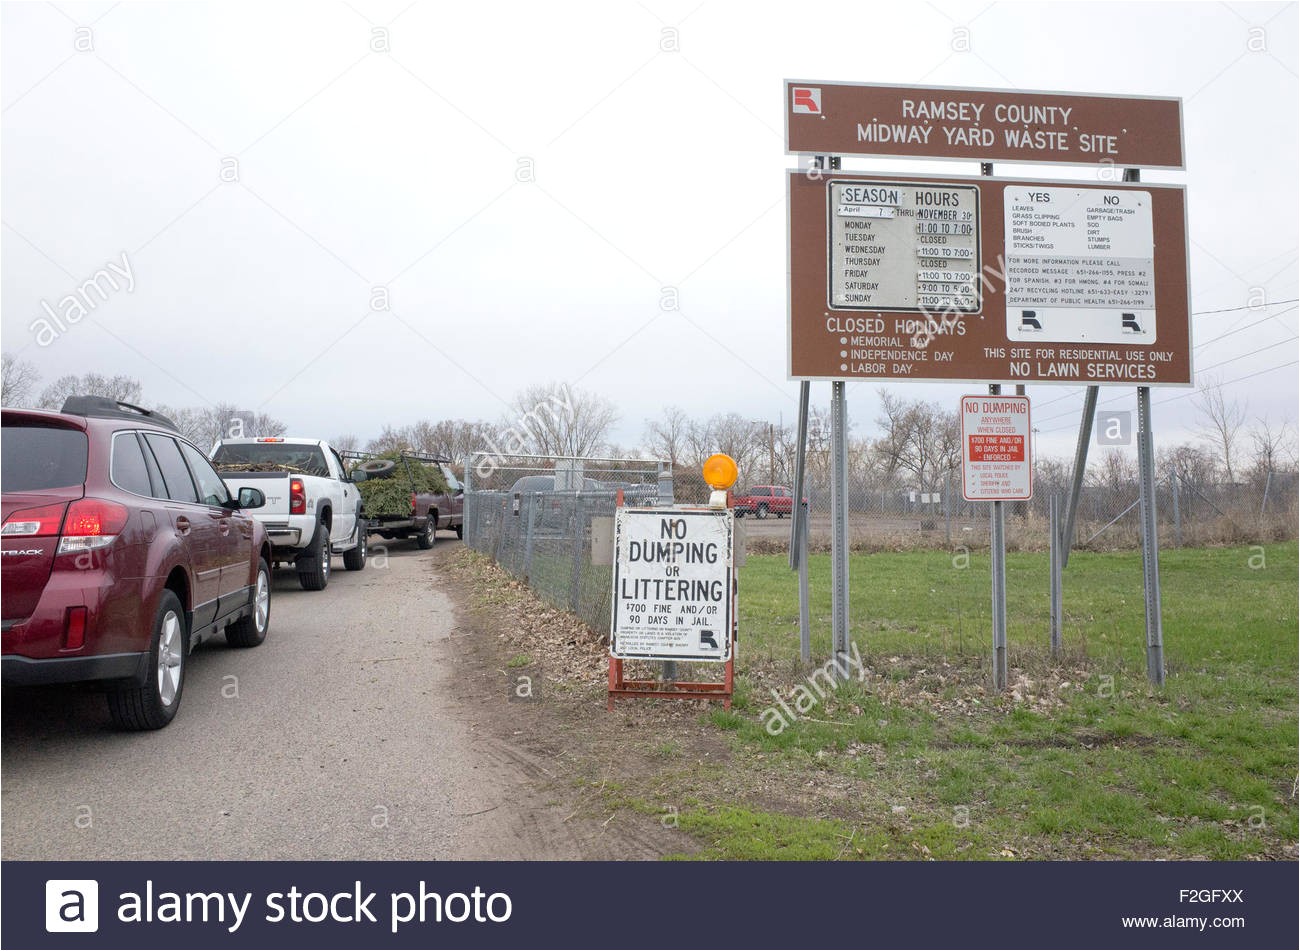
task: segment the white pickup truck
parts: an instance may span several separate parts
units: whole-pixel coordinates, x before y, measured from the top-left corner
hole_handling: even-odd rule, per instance
[[[362,570],[366,560],[366,527],[361,498],[337,452],[323,440],[283,437],[221,439],[212,447],[211,460],[234,495],[244,486],[259,488],[265,496],[267,503],[252,514],[263,524],[273,548],[273,561],[293,563],[303,589],[320,591],[328,584],[332,553],[342,553],[347,570]]]

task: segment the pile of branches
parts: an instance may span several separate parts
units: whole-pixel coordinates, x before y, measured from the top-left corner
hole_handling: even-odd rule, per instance
[[[304,469],[285,463],[261,462],[241,462],[232,461],[213,464],[218,472],[280,472],[304,474]]]
[[[390,452],[373,457],[392,460],[397,464],[387,477],[366,479],[356,484],[363,501],[365,514],[370,517],[387,516],[405,516],[411,514],[411,493],[448,493],[449,489],[440,467],[409,459],[403,461],[399,452]]]

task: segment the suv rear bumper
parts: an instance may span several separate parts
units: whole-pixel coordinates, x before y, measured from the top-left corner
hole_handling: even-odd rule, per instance
[[[102,680],[129,680],[139,684],[145,681],[148,671],[149,651],[137,653],[124,653],[79,657],[51,658],[30,658],[19,655],[5,655],[0,662],[0,676],[4,685],[41,685]]]

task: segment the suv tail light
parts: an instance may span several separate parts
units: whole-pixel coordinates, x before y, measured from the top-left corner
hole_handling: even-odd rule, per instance
[[[294,477],[290,482],[290,514],[300,515],[306,513],[306,499],[303,480]]]
[[[417,494],[413,491],[410,496],[410,503],[412,512],[415,512],[417,505]]]
[[[58,536],[68,503],[60,503],[14,511],[0,529],[0,534],[7,536],[40,537]]]
[[[120,504],[100,499],[84,498],[72,502],[68,509],[63,525],[63,533],[59,543],[58,554],[90,551],[103,548],[112,543],[125,526],[129,517],[128,509]]]

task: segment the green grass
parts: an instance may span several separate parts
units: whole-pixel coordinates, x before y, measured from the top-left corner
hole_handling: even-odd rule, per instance
[[[990,628],[988,556],[933,552],[862,554],[851,557],[851,636],[873,670],[866,682],[844,685],[778,732],[771,731],[774,689],[784,699],[807,672],[798,663],[797,580],[782,556],[751,556],[740,574],[740,646],[736,710],[710,710],[706,719],[733,743],[733,769],[745,770],[754,789],[797,788],[808,775],[859,790],[831,816],[809,797],[784,808],[698,796],[682,813],[682,826],[706,842],[702,857],[759,859],[1097,857],[1295,858],[1297,758],[1297,545],[1290,543],[1251,548],[1169,550],[1160,555],[1167,679],[1162,691],[1146,683],[1141,560],[1137,553],[1073,553],[1065,577],[1064,657],[1057,663],[1048,655],[1047,570],[1043,554],[1008,555],[1008,642],[1013,675],[1030,678],[1020,701],[987,692]],[[811,558],[814,663],[825,661],[829,648],[829,558]]]

